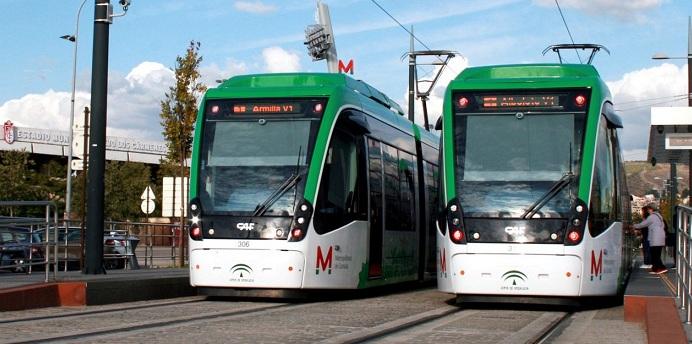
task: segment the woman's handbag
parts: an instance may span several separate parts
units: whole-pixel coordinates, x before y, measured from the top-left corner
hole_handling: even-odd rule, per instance
[[[666,246],[673,247],[676,245],[676,234],[674,233],[666,232],[665,242]]]

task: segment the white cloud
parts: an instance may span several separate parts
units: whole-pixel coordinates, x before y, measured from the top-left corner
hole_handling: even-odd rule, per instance
[[[125,77],[113,73],[109,75],[107,135],[116,136],[136,137],[148,140],[162,140],[161,127],[159,122],[160,102],[163,98],[165,93],[174,81],[174,73],[162,64],[153,62],[143,62],[131,70]],[[9,100],[0,106],[0,121],[12,120],[16,125],[36,128],[68,130],[70,109],[70,93],[50,90],[41,94],[28,94],[18,99]],[[90,106],[90,96],[88,92],[78,91],[75,98],[75,121],[81,118],[84,107]]]
[[[644,11],[661,6],[665,0],[575,0],[562,0],[558,2],[562,8],[573,8],[589,14],[602,15],[611,15],[623,19],[627,19],[640,21],[644,21]],[[533,0],[537,5],[548,7],[555,7],[555,0]]]
[[[200,72],[203,85],[204,84],[209,88],[218,86],[218,81],[227,79],[235,75],[248,73],[248,66],[243,62],[239,62],[234,60],[228,59],[223,67],[221,67],[215,63],[205,66],[200,66]]]
[[[451,59],[448,65],[443,72],[439,79],[430,93],[429,99],[426,103],[428,111],[429,124],[434,125],[442,113],[444,96],[446,88],[451,81],[456,78],[459,73],[468,67],[468,60],[462,57],[456,57]],[[422,103],[418,98],[415,102],[415,123],[424,126],[424,117]],[[408,113],[408,91],[404,97],[404,104],[401,104],[404,109],[405,113]],[[436,67],[426,79],[432,79],[436,74],[440,67]],[[419,88],[422,92],[427,85],[419,84]],[[418,73],[420,74],[423,72],[419,70]]]
[[[262,54],[265,64],[264,68],[268,73],[291,72],[299,71],[301,68],[299,55],[295,53],[289,52],[279,47],[271,47],[263,49]]]
[[[669,63],[665,63],[659,66],[639,70],[627,73],[619,80],[606,82],[612,94],[615,108],[622,118],[624,127],[620,134],[625,160],[645,160],[648,143],[650,123],[650,106],[686,106],[686,100],[685,95],[687,91],[687,65],[679,67]]]
[[[273,5],[268,5],[258,0],[256,1],[235,1],[233,5],[234,8],[239,11],[244,12],[259,14],[269,13],[277,10],[277,7]]]

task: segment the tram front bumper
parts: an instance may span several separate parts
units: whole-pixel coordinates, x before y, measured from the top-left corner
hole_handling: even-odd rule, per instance
[[[192,286],[247,288],[301,288],[303,279],[304,261],[304,254],[298,251],[267,249],[258,250],[246,249],[193,249],[190,254],[190,282]]]
[[[582,261],[578,256],[564,255],[557,256],[553,255],[509,254],[457,254],[452,257],[453,290],[456,294],[519,295],[546,296],[578,296],[582,279]]]

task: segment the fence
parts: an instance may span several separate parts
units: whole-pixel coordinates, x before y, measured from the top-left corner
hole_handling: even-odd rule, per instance
[[[685,323],[690,324],[692,320],[692,266],[691,262],[692,258],[692,232],[691,228],[692,220],[692,208],[684,206],[676,206],[676,213],[677,219],[676,223],[677,241],[676,247],[677,287],[677,297],[680,302],[680,306],[685,312]]]
[[[104,268],[111,269],[127,269],[152,268],[180,266],[181,249],[180,244],[181,236],[179,224],[166,224],[131,222],[123,222],[105,221],[104,226],[104,245],[103,254]],[[58,229],[59,260],[65,263],[60,265],[62,270],[74,269],[78,265],[80,269],[83,265],[83,241],[85,230],[80,222],[71,221],[66,223]],[[186,244],[187,234],[187,226],[182,234],[182,243]],[[187,258],[183,246],[182,257],[182,265],[187,264]]]
[[[57,232],[53,230],[55,240],[51,242],[51,228],[57,228],[58,221],[57,208],[54,202],[46,201],[16,201],[12,202],[1,201],[0,208],[8,208],[12,210],[16,208],[45,208],[45,218],[0,217],[0,268],[29,273],[39,268],[43,269],[46,283],[49,279],[49,267],[52,262],[50,258],[52,250],[53,257],[57,257],[57,245],[53,245],[57,238]],[[55,279],[55,265],[52,270]]]
[[[56,271],[62,271],[82,269],[84,262],[84,246],[85,230],[81,223],[72,221],[58,221],[57,209],[54,202],[0,202],[0,209],[14,209],[32,207],[45,207],[45,218],[5,217],[0,216],[0,269],[31,274],[38,270],[44,270],[46,283],[49,279],[49,273],[52,272],[54,280]],[[178,266],[187,264],[186,249],[188,227],[184,227],[182,233],[180,224],[163,224],[128,222],[104,222],[103,255],[104,268],[138,269],[141,265],[146,268]]]

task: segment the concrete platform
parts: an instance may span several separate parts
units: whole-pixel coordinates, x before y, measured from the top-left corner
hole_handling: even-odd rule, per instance
[[[189,285],[189,269],[141,269],[139,270],[110,270],[104,275],[85,275],[78,271],[59,272],[55,280],[44,284],[44,273],[36,273],[31,275],[23,274],[0,273],[0,311],[27,309],[54,306],[94,305],[179,297],[196,295],[196,290]]]
[[[648,269],[635,268],[631,276],[624,297],[624,321],[629,322],[638,322],[645,326],[648,343],[688,343],[686,330],[683,326],[675,299],[676,271],[672,269],[664,275],[650,274]]]

